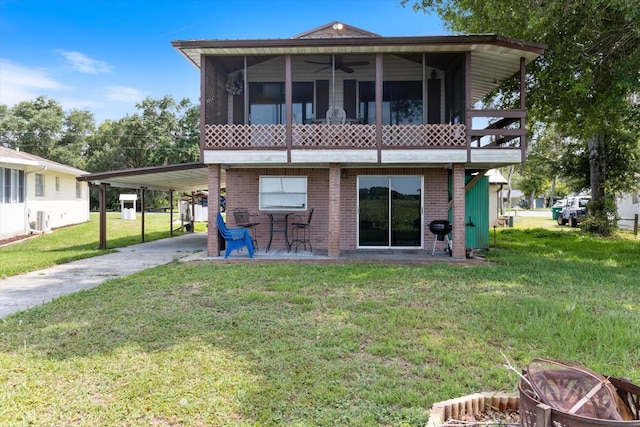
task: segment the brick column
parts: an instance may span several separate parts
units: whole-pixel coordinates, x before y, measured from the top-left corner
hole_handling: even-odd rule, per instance
[[[340,208],[341,178],[341,169],[339,164],[330,164],[329,173],[329,177],[328,224],[328,256],[338,258],[340,257],[340,222],[341,212]]]
[[[452,177],[452,188],[453,206],[452,231],[453,257],[459,259],[466,259],[466,243],[465,232],[466,228],[465,223],[465,169],[464,164],[453,164]]]
[[[219,246],[219,237],[217,223],[216,219],[219,212],[220,194],[221,168],[219,164],[208,164],[208,219],[207,252],[207,257],[216,257],[220,255]]]

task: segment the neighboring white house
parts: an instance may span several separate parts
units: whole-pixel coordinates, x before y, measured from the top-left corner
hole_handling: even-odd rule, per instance
[[[522,190],[512,189],[510,194],[510,198],[508,200],[508,190],[505,188],[503,188],[501,194],[501,199],[506,206],[509,210],[518,206],[520,206],[520,202],[521,202],[524,196]]]
[[[8,238],[33,232],[43,232],[59,227],[89,221],[89,191],[87,182],[78,182],[75,178],[87,172],[33,155],[0,146],[0,239]]]
[[[618,216],[621,218],[618,222],[618,226],[626,228],[634,228],[634,219],[635,215],[640,215],[640,188],[637,188],[633,191],[626,194],[617,200]]]
[[[500,211],[503,205],[502,200],[502,194],[503,188],[507,186],[508,182],[504,176],[496,169],[491,169],[484,175],[489,177],[489,226],[492,227],[499,224],[499,217],[506,214]]]

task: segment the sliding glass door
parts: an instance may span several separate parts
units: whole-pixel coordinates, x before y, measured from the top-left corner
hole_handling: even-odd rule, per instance
[[[421,176],[359,176],[358,181],[358,247],[392,248],[397,247],[422,247],[422,191],[423,181]]]

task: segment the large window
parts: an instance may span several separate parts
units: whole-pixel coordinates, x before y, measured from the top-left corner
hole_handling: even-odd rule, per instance
[[[305,210],[307,205],[307,177],[292,177],[260,176],[260,210]]]
[[[423,124],[423,106],[422,85],[422,81],[384,81],[383,86],[382,125],[417,124]],[[361,81],[359,85],[359,117],[363,118],[366,123],[371,124],[375,124],[375,82],[371,81]]]
[[[249,86],[250,114],[251,124],[285,124],[285,86],[283,82],[251,82]],[[307,122],[312,119],[313,105],[313,83],[309,82],[294,82],[292,86],[293,90],[292,98],[293,106],[293,122],[298,124]]]
[[[20,170],[5,168],[0,168],[0,203],[24,203],[24,192],[25,178],[24,171]]]

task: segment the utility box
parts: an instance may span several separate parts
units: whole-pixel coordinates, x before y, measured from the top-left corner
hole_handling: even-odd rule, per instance
[[[124,220],[136,220],[137,196],[137,194],[120,194],[119,198],[121,205],[121,218]]]
[[[50,220],[50,212],[46,211],[37,211],[36,224],[36,230],[44,232],[49,232],[51,231]]]

